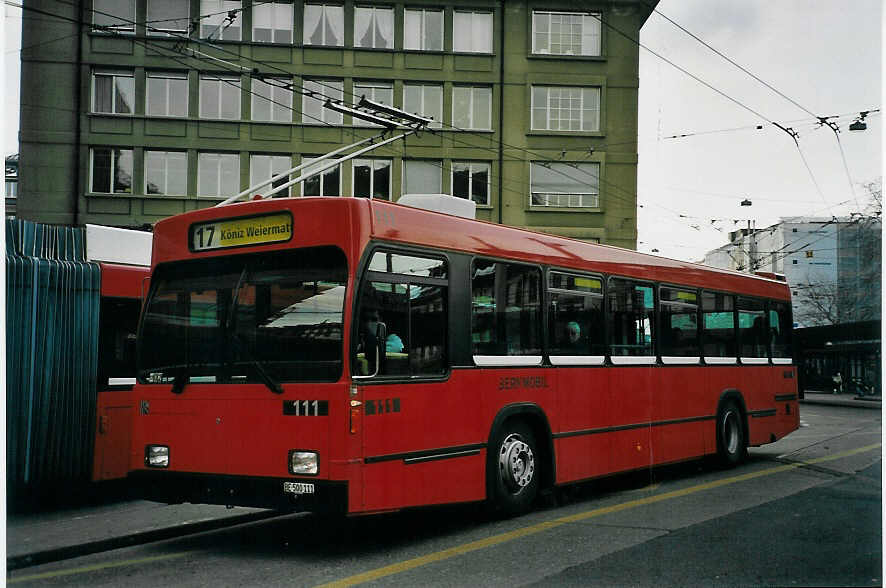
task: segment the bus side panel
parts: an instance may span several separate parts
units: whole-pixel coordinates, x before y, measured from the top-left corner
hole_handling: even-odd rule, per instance
[[[96,434],[92,480],[97,481],[125,478],[129,470],[129,455],[132,433],[132,420],[134,413],[133,392],[127,391],[100,391],[97,396],[96,422],[95,427]]]
[[[556,371],[558,395],[558,415],[555,433],[562,435],[555,443],[557,457],[556,482],[560,484],[606,474],[610,469],[610,437],[602,431],[613,424],[609,415],[610,394],[607,368],[561,368]]]
[[[654,451],[654,463],[665,463],[683,460],[703,455],[705,451],[705,429],[711,426],[711,421],[699,420],[712,414],[707,407],[704,375],[700,366],[685,367],[658,367],[655,372],[659,374],[652,390],[653,408],[652,420],[656,424],[652,429],[652,439]]]
[[[628,367],[613,367],[608,370],[610,385],[610,412],[611,425],[619,428],[609,433],[611,448],[611,471],[616,472],[646,467],[652,462],[653,456],[651,444],[651,397],[657,371],[654,366],[632,366]]]

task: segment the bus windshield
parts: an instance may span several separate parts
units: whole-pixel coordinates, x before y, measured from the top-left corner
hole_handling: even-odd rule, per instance
[[[347,268],[344,252],[334,246],[298,250],[185,261],[159,266],[152,279],[152,290],[141,321],[138,356],[138,376],[141,383],[173,383],[177,393],[188,383],[263,383],[276,392],[280,392],[279,382],[318,381],[336,381],[341,375],[343,352],[343,314]]]

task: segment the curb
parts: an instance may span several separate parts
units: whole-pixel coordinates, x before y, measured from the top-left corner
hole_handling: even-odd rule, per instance
[[[7,572],[20,569],[111,550],[165,540],[273,518],[288,514],[277,511],[267,511],[233,516],[225,518],[184,524],[177,526],[141,532],[123,536],[89,542],[82,544],[50,549],[16,556],[8,557],[6,565]]]

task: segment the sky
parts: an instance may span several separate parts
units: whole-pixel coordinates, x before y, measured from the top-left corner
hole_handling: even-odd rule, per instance
[[[765,228],[788,216],[842,217],[864,208],[867,198],[864,185],[881,178],[883,161],[882,116],[878,113],[869,114],[865,132],[849,132],[848,126],[860,112],[879,109],[882,102],[882,1],[874,0],[662,0],[641,31],[638,151],[638,250],[690,261],[702,260],[705,252],[727,244],[729,232],[749,225]],[[19,59],[21,10],[4,4],[3,49],[3,147],[4,155],[17,152]],[[816,124],[818,117],[832,117],[840,132]],[[723,55],[718,55],[672,23],[678,25]],[[772,123],[797,132],[796,140]],[[740,206],[742,200],[751,200],[752,206]]]

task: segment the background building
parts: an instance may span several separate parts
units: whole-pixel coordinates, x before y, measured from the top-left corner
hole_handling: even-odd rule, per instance
[[[31,0],[24,5],[58,17],[32,12],[23,24],[22,80],[20,217],[43,222],[139,227],[170,215],[213,204],[273,174],[380,130],[322,107],[327,98],[351,104],[363,96],[436,119],[431,130],[342,165],[292,189],[291,194],[356,195],[396,200],[404,192],[442,192],[475,199],[481,219],[632,248],[636,247],[638,32],[656,3],[637,0],[585,3],[580,6],[537,1],[479,2],[295,2],[127,0]]]
[[[18,164],[19,158],[18,153],[5,157],[5,217],[15,217],[18,191]]]
[[[797,327],[811,327],[880,319],[881,283],[881,244],[882,222],[880,218],[859,216],[844,219],[799,217],[785,218],[779,223],[764,229],[744,229],[730,233],[730,243],[705,255],[704,264],[740,271],[752,271],[784,275],[792,290],[794,322]]]

